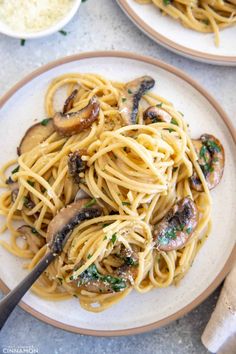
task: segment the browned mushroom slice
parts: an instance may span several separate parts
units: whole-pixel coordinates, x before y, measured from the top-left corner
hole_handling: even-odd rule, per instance
[[[64,104],[63,110],[63,114],[67,113],[69,111],[73,108],[74,102],[78,92],[78,89],[74,89],[70,95],[66,100]]]
[[[170,114],[163,110],[155,106],[150,106],[144,111],[143,118],[144,122],[146,125],[155,123],[160,122],[172,123],[171,122],[172,118],[171,118]]]
[[[149,76],[144,76],[127,83],[124,88],[120,96],[118,106],[119,106],[119,110],[124,121],[126,125],[132,124],[136,124],[136,122],[138,111],[139,103],[143,95],[155,85],[154,79]]]
[[[45,119],[38,123],[30,127],[26,132],[20,143],[19,148],[18,146],[17,151],[18,155],[20,155],[27,152],[32,150],[34,147],[38,145],[44,141],[55,131],[52,120],[50,117],[49,119]]]
[[[138,257],[135,251],[126,249],[123,245],[120,253],[116,255],[116,256],[123,261],[121,266],[115,269],[112,274],[101,274],[99,273],[95,264],[91,264],[84,272],[77,277],[72,275],[70,278],[76,286],[82,290],[85,290],[94,293],[103,293],[103,294],[119,292],[123,291],[134,283],[134,279],[137,277],[138,271]],[[78,269],[78,265],[76,268]]]
[[[29,246],[30,250],[35,254],[45,245],[45,240],[34,228],[27,225],[20,226],[17,230],[21,236],[22,235],[25,239],[26,241]]]
[[[98,100],[95,95],[94,97],[92,97],[87,106],[77,112],[73,112],[64,114],[60,112],[56,113],[53,118],[53,123],[56,131],[65,136],[70,136],[78,133],[90,127],[94,121],[98,119],[100,108]]]
[[[81,178],[80,174],[84,172],[85,172],[86,166],[87,166],[87,162],[82,159],[82,156],[86,156],[88,154],[87,153],[86,149],[80,149],[80,150],[70,153],[68,159],[68,171],[70,176],[73,177],[74,181],[79,184],[81,180]]]
[[[14,203],[17,198],[19,191],[19,186],[18,182],[14,182],[10,176],[6,181],[6,183],[9,187],[9,188],[11,191],[11,201]]]
[[[60,253],[62,250],[64,245],[74,228],[82,222],[86,220],[94,218],[100,216],[102,213],[102,209],[97,203],[95,199],[82,199],[78,201],[68,205],[64,208],[60,210],[58,214],[52,219],[48,226],[47,235],[47,240],[51,249],[55,253]]]
[[[193,140],[193,144],[195,148],[196,152],[198,156],[198,161],[199,165],[202,170],[206,180],[209,189],[213,189],[220,181],[222,177],[224,169],[224,164],[225,160],[224,149],[220,141],[212,135],[204,134],[197,140]],[[198,191],[203,191],[203,187],[201,182],[195,170],[193,175],[190,179],[190,181],[192,188]]]
[[[170,251],[182,248],[190,238],[197,225],[198,221],[198,212],[197,208],[195,204],[189,197],[185,197],[175,204],[170,210],[167,214],[158,224],[154,226],[153,237],[155,243],[155,247],[159,250],[166,251]]]

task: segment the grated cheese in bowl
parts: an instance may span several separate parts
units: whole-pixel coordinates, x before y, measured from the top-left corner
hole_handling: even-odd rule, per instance
[[[52,26],[63,19],[71,9],[74,4],[74,0],[0,0],[0,21],[10,27],[12,30],[20,32],[33,33],[41,31],[51,27]]]

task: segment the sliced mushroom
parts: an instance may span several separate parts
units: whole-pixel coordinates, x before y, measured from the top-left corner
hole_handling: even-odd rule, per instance
[[[26,132],[20,143],[19,147],[17,148],[17,152],[19,156],[22,154],[32,150],[34,147],[38,145],[44,141],[55,131],[52,120],[50,117],[49,119],[45,119],[38,123],[30,127]]]
[[[123,92],[121,94],[118,105],[119,106],[119,110],[124,121],[126,125],[132,124],[136,124],[136,121],[138,112],[139,102],[146,91],[152,89],[155,84],[154,79],[149,76],[144,76],[127,83],[124,88]]]
[[[156,106],[150,106],[145,110],[143,115],[143,119],[146,125],[155,123],[160,122],[172,123],[171,122],[172,118],[169,113],[168,113],[162,109],[161,109]]]
[[[94,218],[100,216],[102,213],[102,209],[97,203],[95,199],[83,199],[68,205],[64,208],[60,210],[58,214],[52,219],[48,226],[47,235],[47,241],[52,251],[57,254],[61,252],[65,243],[70,235],[74,228],[82,222],[86,220]]]
[[[87,166],[87,162],[82,159],[83,156],[87,156],[87,152],[86,149],[83,149],[76,151],[69,154],[68,161],[68,171],[70,176],[73,177],[74,181],[79,184],[81,179],[81,178],[80,174],[84,172]]]
[[[123,262],[121,266],[115,269],[113,273],[104,275],[99,273],[95,264],[91,264],[84,272],[74,279],[72,275],[71,279],[74,281],[73,282],[79,289],[88,291],[94,293],[101,293],[105,294],[118,292],[123,291],[127,288],[133,284],[138,272],[138,257],[136,253],[132,250],[126,249],[123,245],[120,252],[120,253],[116,255],[120,260],[121,258]]]
[[[196,152],[198,156],[198,162],[201,169],[204,175],[209,189],[213,189],[220,181],[223,175],[225,158],[224,149],[220,141],[212,135],[206,134],[200,136],[199,140],[193,140],[193,144],[195,148]],[[190,179],[191,187],[197,191],[203,191],[203,187],[201,182],[195,170],[193,175]]]
[[[170,251],[182,248],[190,238],[197,225],[198,221],[198,212],[197,208],[195,204],[189,197],[185,197],[176,203],[170,210],[167,214],[158,224],[154,226],[153,237],[155,243],[155,247],[159,250],[164,251]]]
[[[17,198],[19,191],[19,186],[18,182],[14,182],[10,176],[6,181],[6,183],[9,187],[11,191],[11,201],[14,203]]]
[[[30,250],[35,254],[45,245],[45,239],[33,228],[27,225],[20,226],[17,230],[21,236],[22,235],[25,239],[26,241],[29,246]]]
[[[63,114],[64,114],[70,111],[73,107],[75,99],[78,93],[78,89],[74,89],[76,90],[73,90],[71,94],[69,95],[64,104],[63,110]]]
[[[54,115],[53,119],[53,123],[56,131],[65,136],[70,136],[78,133],[90,127],[93,122],[97,120],[99,115],[100,107],[98,100],[94,95],[90,100],[87,106],[80,110],[76,112],[66,113],[65,114],[58,112]]]

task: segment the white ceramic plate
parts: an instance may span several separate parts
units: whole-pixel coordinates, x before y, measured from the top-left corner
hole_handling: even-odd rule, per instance
[[[236,26],[220,31],[220,47],[216,47],[214,43],[214,34],[204,34],[185,28],[178,22],[168,16],[163,16],[159,10],[153,4],[141,5],[132,0],[117,0],[118,3],[124,11],[133,22],[137,26],[145,33],[155,41],[167,48],[177,53],[195,60],[201,61],[213,64],[236,66]]]
[[[59,75],[70,72],[87,72],[98,73],[115,80],[127,81],[142,75],[151,75],[157,82],[154,90],[174,103],[177,109],[185,114],[185,118],[190,125],[193,137],[197,137],[202,133],[206,132],[215,134],[223,143],[226,154],[226,165],[223,179],[218,187],[212,192],[213,200],[213,231],[204,246],[197,256],[191,269],[178,287],[170,287],[166,289],[157,289],[143,296],[134,292],[118,304],[102,313],[96,314],[87,312],[80,307],[79,302],[75,299],[62,302],[52,302],[43,300],[30,292],[24,296],[22,307],[40,319],[59,327],[81,333],[99,335],[116,335],[136,333],[149,330],[155,328],[181,316],[198,304],[212,292],[224,277],[229,269],[232,262],[235,239],[236,153],[235,144],[229,128],[230,124],[225,114],[214,100],[200,87],[181,71],[156,60],[126,53],[106,52],[84,54],[70,57],[54,62],[36,71],[24,79],[2,98],[0,102],[0,165],[16,156],[16,148],[25,130],[33,123],[35,118],[41,119],[45,117],[44,108],[44,95],[50,81]],[[6,291],[13,288],[28,273],[22,269],[22,261],[0,248],[0,270],[1,288]],[[7,240],[10,236],[6,233],[3,238]]]

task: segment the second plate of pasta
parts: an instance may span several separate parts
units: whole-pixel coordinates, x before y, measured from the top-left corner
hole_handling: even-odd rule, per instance
[[[193,59],[214,64],[225,65],[236,65],[236,44],[235,40],[236,32],[236,20],[235,13],[236,5],[234,0],[224,1],[220,2],[207,0],[200,3],[193,1],[145,0],[117,0],[118,3],[134,24],[138,26],[141,30],[158,43],[175,52]]]
[[[0,254],[1,258],[0,275],[3,289],[12,288],[44,256],[55,237],[69,237],[64,249],[24,298],[23,307],[45,321],[66,329],[89,334],[112,334],[135,333],[159,326],[191,309],[212,291],[223,278],[230,266],[234,244],[234,228],[235,146],[227,126],[227,118],[218,105],[190,79],[175,69],[152,59],[126,54],[97,53],[65,59],[37,72],[2,100],[1,117],[1,187],[0,202],[1,224]],[[14,130],[16,112],[20,123],[18,131]],[[219,223],[219,216],[228,222]],[[228,205],[227,209],[221,210],[224,203]]]

